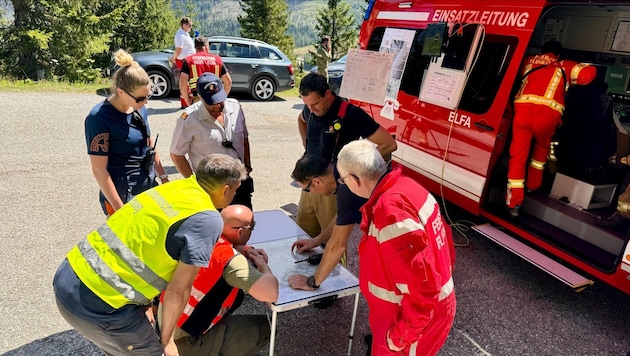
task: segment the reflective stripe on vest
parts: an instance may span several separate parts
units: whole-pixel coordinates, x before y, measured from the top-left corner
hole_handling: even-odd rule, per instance
[[[197,183],[194,175],[189,178],[156,187],[138,195],[114,214],[100,227],[91,233],[68,253],[67,258],[74,271],[82,282],[93,292],[112,307],[117,309],[127,304],[146,305],[164,289],[172,277],[178,262],[169,255],[165,247],[167,234],[171,226],[177,222],[201,211],[215,210],[209,196]]]
[[[405,219],[383,227],[379,230],[375,225],[373,220],[368,227],[368,234],[376,238],[379,243],[384,243],[388,241],[404,235],[411,232],[418,231],[425,231],[425,226],[434,212],[436,202],[431,195],[429,196],[418,212],[419,221],[416,221],[410,218]]]
[[[630,203],[621,201],[622,200],[618,200],[617,211],[626,213],[630,212]]]
[[[221,309],[217,315],[212,321],[208,327],[203,333],[205,334],[225,316],[229,311],[232,307],[238,295],[239,291],[237,288],[234,288],[224,302]]]
[[[547,98],[540,96],[529,94],[517,97],[514,101],[516,103],[528,103],[546,106],[562,114],[564,111],[564,105],[563,105],[552,99]]]
[[[374,284],[370,281],[368,281],[368,289],[371,293],[374,296],[380,300],[399,305],[403,305],[402,304],[403,295],[397,293],[409,294],[408,285],[404,284],[397,284],[398,291],[394,291],[385,289]],[[454,282],[452,276],[449,279],[445,284],[441,286],[440,291],[438,295],[438,301],[442,301],[454,292]]]
[[[218,242],[214,246],[209,266],[200,270],[193,283],[192,290],[187,304],[177,323],[178,327],[194,336],[207,333],[209,329],[221,320],[233,306],[240,289],[232,287],[229,293],[222,287],[217,287],[219,281],[223,280],[223,274],[226,267],[235,255],[237,254],[230,242],[221,237]],[[198,306],[198,311],[204,314],[203,318],[199,319],[198,315],[192,316]],[[228,286],[226,282],[224,286]]]
[[[538,170],[543,170],[546,162],[536,161],[538,160],[531,159],[530,164],[531,167]]]
[[[508,183],[507,185],[508,189],[511,188],[524,188],[524,179],[508,179]]]
[[[212,70],[200,70],[194,62],[193,59],[193,63],[189,65],[191,71],[189,81],[191,91],[196,91],[197,83],[199,77],[203,74],[207,72],[213,72],[217,78],[220,78],[220,65],[217,63],[216,65],[212,65]],[[201,66],[207,68],[207,64],[205,63]]]
[[[589,66],[587,63],[579,63],[573,67],[571,71],[570,78],[571,85],[572,84],[578,84],[578,80],[582,69]]]
[[[126,246],[112,231],[106,224],[100,226],[97,231],[100,236],[111,251],[116,251],[116,255],[129,266],[133,273],[137,275],[144,281],[146,281],[147,287],[142,290],[135,289],[133,286],[124,281],[116,274],[93,248],[88,238],[83,240],[77,244],[77,248],[81,255],[86,256],[86,259],[94,271],[99,271],[105,282],[114,289],[121,295],[132,303],[141,305],[149,302],[149,299],[145,297],[143,293],[148,290],[148,286],[154,287],[153,293],[158,293],[165,288],[168,282],[155,273]],[[92,237],[98,235],[89,235]]]

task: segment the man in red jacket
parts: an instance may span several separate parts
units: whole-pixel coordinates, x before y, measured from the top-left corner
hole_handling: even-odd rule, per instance
[[[173,338],[181,356],[213,355],[248,356],[254,354],[268,344],[270,337],[270,327],[266,315],[236,315],[230,314],[241,305],[245,292],[261,302],[273,303],[277,300],[279,291],[278,281],[267,264],[268,258],[264,250],[254,248],[247,243],[255,226],[254,215],[248,207],[241,205],[229,205],[220,212],[224,222],[222,235],[214,246],[208,267],[200,269],[194,281],[188,302],[177,323]],[[162,308],[158,309],[158,326],[161,320]]]
[[[564,97],[567,89],[573,84],[584,85],[593,81],[596,76],[596,68],[587,64],[566,60],[559,60],[563,45],[556,41],[549,41],[544,44],[540,55],[530,56],[525,60],[522,73],[523,77],[521,87],[515,98],[515,113],[512,125],[512,139],[509,151],[510,157],[508,165],[508,178],[506,198],[506,204],[512,216],[518,216],[520,207],[524,199],[524,189],[535,190],[541,186],[544,166],[548,154],[551,141],[556,129],[561,123],[561,118],[564,111]],[[531,156],[526,178],[525,167],[530,150]],[[532,140],[535,146],[531,149]]]
[[[356,140],[345,145],[339,153],[337,167],[341,176],[338,183],[345,184],[356,195],[369,199],[362,209],[361,228],[364,234],[359,244],[359,279],[361,291],[369,305],[369,320],[372,333],[372,355],[435,355],[446,341],[455,316],[456,304],[452,274],[455,254],[450,228],[441,217],[438,203],[426,189],[410,178],[402,176],[400,168],[388,172],[386,164],[374,144],[365,140]]]
[[[227,69],[220,56],[209,53],[209,43],[207,37],[199,36],[194,39],[196,53],[188,56],[184,59],[181,69],[179,85],[181,96],[188,106],[200,100],[197,94],[197,80],[204,73],[209,72],[221,79],[226,95],[230,93],[232,82],[231,77]]]

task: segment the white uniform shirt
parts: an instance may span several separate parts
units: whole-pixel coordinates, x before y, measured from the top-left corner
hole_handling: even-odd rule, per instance
[[[192,170],[195,171],[201,159],[210,154],[217,153],[222,153],[244,161],[244,142],[248,135],[244,114],[238,101],[229,97],[224,103],[223,115],[224,119],[224,126],[220,125],[208,111],[201,101],[187,107],[177,120],[173,135],[170,152],[176,155],[183,156],[188,155]],[[235,149],[222,146],[222,141],[231,141]]]
[[[194,41],[187,32],[180,28],[176,33],[174,38],[175,48],[182,48],[182,50],[176,59],[184,60],[187,56],[195,53]]]

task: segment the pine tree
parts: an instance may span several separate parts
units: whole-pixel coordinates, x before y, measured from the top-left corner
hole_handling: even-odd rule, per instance
[[[324,35],[331,35],[332,47],[332,55],[334,61],[347,53],[348,49],[357,45],[357,39],[358,33],[356,20],[352,12],[349,3],[343,0],[328,0],[327,7],[319,8],[318,13],[316,29],[320,38]]]
[[[11,25],[0,34],[0,72],[5,75],[21,78],[37,78],[42,73],[48,78],[61,78],[71,81],[91,81],[100,76],[109,62],[111,49],[121,47],[133,50],[139,50],[163,48],[171,44],[177,25],[168,0],[11,0],[15,10],[15,19]]]
[[[179,21],[171,7],[170,0],[146,0],[124,1],[116,0],[120,3],[116,6],[114,1],[110,2],[115,8],[124,5],[129,9],[124,12],[122,19],[113,29],[113,35],[111,45],[112,52],[119,48],[122,48],[130,52],[149,50],[159,50],[165,48],[172,47],[174,43],[174,35],[179,26]]]
[[[285,0],[241,0],[240,4],[245,14],[238,16],[238,20],[241,26],[241,36],[243,37],[261,40],[276,46],[284,53],[293,60],[293,55],[294,43],[293,39],[287,32],[289,26],[288,19],[288,6]]]
[[[99,0],[32,0],[20,1],[14,0],[13,4],[16,11],[14,23],[2,35],[0,42],[0,56],[2,72],[19,78],[29,78],[33,79],[42,75],[48,78],[59,77],[72,81],[91,81],[100,75],[100,70],[94,67],[94,55],[107,52],[113,24],[119,21],[125,9],[118,9],[111,11],[103,11]]]

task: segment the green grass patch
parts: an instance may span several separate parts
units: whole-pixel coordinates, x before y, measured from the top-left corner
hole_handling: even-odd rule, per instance
[[[297,69],[294,73],[295,82],[295,86],[290,90],[283,91],[281,92],[277,92],[275,95],[283,99],[295,98],[299,98],[300,97],[299,92],[299,87],[301,79],[309,72],[306,72],[300,73]]]
[[[0,78],[0,92],[45,92],[68,93],[109,93],[110,81],[104,78],[92,83],[73,83],[61,81],[50,81],[46,80],[38,81],[34,81],[29,79],[25,80],[17,80],[4,78]]]
[[[26,80],[17,80],[4,78],[0,78],[0,92],[40,92],[63,93],[75,93],[100,94],[107,95],[109,92],[110,83],[108,79],[103,78],[95,83],[72,83],[60,81],[50,81],[44,80],[40,81]],[[293,89],[276,93],[277,96],[284,99],[299,98],[299,83],[301,79],[306,73],[301,74],[297,72],[295,74],[296,85]]]

